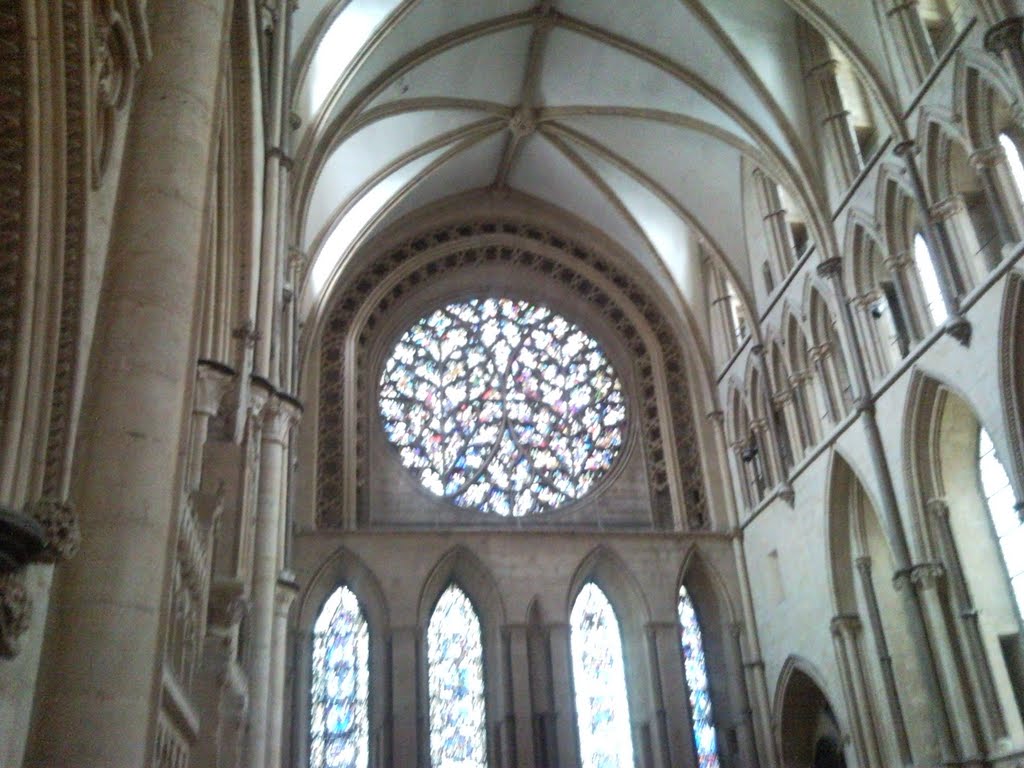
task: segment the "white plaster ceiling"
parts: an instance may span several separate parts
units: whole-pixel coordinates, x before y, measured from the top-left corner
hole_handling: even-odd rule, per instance
[[[701,306],[700,249],[728,269],[742,292],[749,290],[750,269],[743,224],[741,159],[745,154],[793,190],[800,206],[813,212],[824,197],[813,158],[796,35],[798,14],[834,25],[840,38],[863,34],[854,21],[867,14],[843,14],[828,2],[833,18],[805,0],[382,0],[303,0],[293,17],[294,111],[302,122],[294,134],[293,225],[311,263],[302,305],[311,308],[358,245],[404,216],[447,197],[476,189],[511,189],[545,201],[578,216],[617,241],[660,286],[680,310]],[[877,40],[866,44],[874,56]]]

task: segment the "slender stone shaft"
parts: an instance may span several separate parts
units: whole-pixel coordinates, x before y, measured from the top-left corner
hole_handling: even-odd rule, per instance
[[[298,592],[298,587],[291,572],[283,572],[278,580],[275,600],[268,710],[269,726],[266,747],[266,767],[271,768],[282,768],[282,746],[285,723],[284,710],[284,700],[288,654],[288,617],[291,605]]]
[[[298,409],[290,400],[275,394],[264,409],[264,423],[261,438],[261,455],[252,574],[252,618],[250,670],[250,721],[247,742],[247,768],[265,768],[267,757],[268,730],[281,725],[270,720],[272,663],[275,607],[279,569],[281,497],[281,486],[284,481],[289,431],[298,416]]]
[[[226,0],[151,0],[152,59],[143,70],[129,125],[122,182],[102,292],[80,438],[79,466],[72,489],[83,533],[79,556],[63,566],[55,593],[45,677],[40,680],[36,726],[25,765],[75,767],[148,766],[155,737],[162,668],[162,623],[169,596],[170,563],[183,456],[179,454],[188,413],[186,399],[194,373],[193,329],[200,269],[203,222],[226,19]]]

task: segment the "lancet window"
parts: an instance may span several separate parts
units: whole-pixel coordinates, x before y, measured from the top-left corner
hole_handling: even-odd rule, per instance
[[[591,581],[583,587],[576,599],[571,615],[571,636],[572,664],[582,768],[633,768],[634,762],[629,710],[626,695],[625,670],[619,624],[612,606],[603,591]]]
[[[997,456],[990,436],[985,429],[980,429],[978,463],[982,490],[997,537],[1013,591],[1018,613],[1024,618],[1024,524],[1015,508],[1016,500],[1005,469]]]
[[[367,768],[369,759],[369,635],[368,626],[356,595],[347,587],[343,586],[335,590],[328,599],[314,625],[310,757],[310,768]]]
[[[427,640],[430,739],[431,765],[435,768],[487,768],[486,713],[482,635],[480,620],[468,596],[454,583],[443,592],[436,605],[428,625]]]
[[[689,696],[694,741],[698,762],[698,768],[720,768],[716,731],[713,719],[707,670],[704,653],[702,633],[693,603],[685,587],[680,586],[677,607],[680,626],[682,655]]]

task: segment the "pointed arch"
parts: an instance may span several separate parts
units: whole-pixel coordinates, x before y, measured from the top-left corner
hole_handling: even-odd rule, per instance
[[[976,150],[991,146],[997,142],[999,133],[1012,123],[1019,122],[1019,112],[1012,105],[1016,102],[1015,89],[1005,71],[986,51],[965,47],[957,53],[954,68],[953,91],[953,112],[963,116],[964,130],[972,148]]]
[[[774,708],[783,765],[802,766],[816,764],[816,756],[826,753],[839,756],[840,762],[831,764],[845,765],[845,760],[842,756],[845,731],[826,693],[827,687],[823,682],[824,678],[809,661],[800,657],[791,655],[784,664],[776,688]]]
[[[1008,426],[1006,459],[1018,498],[1024,499],[1024,274],[1012,270],[1007,277],[1000,324],[1000,337],[998,349],[1002,350],[999,363],[1001,388],[1003,398],[1005,422]]]
[[[296,667],[296,715],[302,736],[297,745],[297,764],[319,768],[322,764],[322,751],[313,749],[317,730],[322,732],[328,712],[324,676],[313,667],[327,663],[327,640],[347,649],[337,653],[334,662],[343,657],[356,659],[356,663],[346,667],[344,672],[357,682],[356,690],[363,690],[357,702],[365,708],[365,719],[359,727],[365,727],[364,757],[372,764],[380,744],[369,736],[382,729],[388,704],[387,679],[387,638],[390,632],[389,608],[376,574],[356,554],[339,546],[316,571],[302,590],[294,615],[300,640],[299,647],[301,661]],[[335,631],[331,638],[315,626],[329,602],[343,590],[349,593],[345,606],[335,599],[335,608],[343,608],[339,617],[354,622],[347,633]],[[360,613],[365,625],[361,631],[357,625]],[[335,668],[331,674],[341,674],[341,668]]]
[[[816,284],[808,283],[807,310],[815,360],[818,369],[829,418],[834,424],[840,422],[848,413],[853,403],[853,391],[846,358],[846,351],[841,341],[837,327],[836,315],[832,305]]]

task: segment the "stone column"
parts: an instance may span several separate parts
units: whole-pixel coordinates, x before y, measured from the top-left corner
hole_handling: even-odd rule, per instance
[[[991,53],[1000,58],[1015,80],[1020,95],[1024,95],[1024,47],[1022,47],[1022,32],[1024,32],[1024,17],[1014,16],[1003,20],[992,26],[986,33],[984,39],[985,48]]]
[[[271,658],[271,676],[268,706],[268,720],[269,726],[266,745],[266,768],[283,768],[281,749],[286,721],[284,714],[285,679],[290,655],[288,651],[288,618],[290,609],[299,589],[292,573],[285,571],[279,575],[275,597],[273,636]]]
[[[857,751],[863,764],[868,768],[885,768],[877,738],[878,727],[873,717],[870,691],[859,647],[860,619],[856,614],[842,614],[833,618],[831,628],[836,654],[848,705],[850,722],[854,731]]]
[[[419,729],[420,716],[418,716],[420,689],[418,682],[419,629],[414,626],[392,628],[391,637],[392,709],[392,750],[394,767],[424,765],[419,758],[421,752],[418,746],[418,738],[420,734],[429,741],[429,728]],[[425,747],[426,754],[429,758],[429,743]]]
[[[570,640],[570,626],[566,623],[556,623],[548,626],[552,675],[552,684],[556,718],[558,768],[573,768],[579,764],[576,717],[572,683],[572,662]]]
[[[950,595],[963,626],[963,633],[966,643],[965,660],[974,683],[976,705],[981,715],[988,750],[992,751],[996,746],[997,741],[1007,735],[1007,727],[1001,708],[978,619],[978,612],[974,604],[964,573],[950,522],[948,505],[942,499],[928,500],[925,506],[932,519],[942,558],[945,563]]]
[[[839,176],[840,188],[845,190],[855,181],[863,165],[857,140],[853,130],[849,112],[846,108],[838,85],[837,72],[838,63],[830,57],[811,66],[807,74],[807,79],[813,81],[819,96],[823,114],[821,121],[823,132]]]
[[[890,470],[875,412],[873,398],[861,346],[853,333],[852,313],[842,280],[841,259],[833,258],[820,263],[817,271],[832,284],[840,311],[837,320],[841,341],[851,361],[856,406],[863,424],[871,462],[880,490],[878,516],[890,549],[896,578],[911,570],[910,552]],[[928,640],[927,623],[922,605],[916,589],[901,590],[907,624],[927,690],[935,732],[946,756],[950,754],[952,727],[943,701],[939,670]],[[903,765],[909,765],[911,758],[901,707],[892,672],[870,574],[870,558],[860,558],[857,564],[865,583],[864,592],[869,602],[869,613],[883,669],[888,668],[886,687]]]
[[[683,668],[679,625],[674,622],[658,622],[647,625],[653,666],[652,675],[655,684],[657,715],[657,742],[666,766],[696,765],[688,691]]]
[[[1006,154],[1002,146],[998,144],[974,151],[969,159],[980,181],[1000,239],[1001,248],[1008,248],[1019,242],[1024,231],[1024,208],[1021,204],[1020,194],[1007,163]],[[998,260],[989,258],[987,266],[990,270],[995,267]]]
[[[963,196],[957,193],[931,206],[932,218],[944,233],[946,241],[950,244],[950,256],[956,260],[964,283],[963,290],[968,291],[983,280],[987,274],[989,266],[987,262],[982,262],[981,248]]]
[[[949,316],[945,324],[946,331],[964,345],[970,344],[971,326],[960,312],[960,301],[965,285],[961,271],[952,251],[952,247],[945,233],[934,221],[924,184],[921,178],[915,157],[915,143],[911,140],[904,140],[895,145],[893,150],[896,155],[902,158],[906,169],[914,199],[922,224],[921,234],[935,263],[937,281]]]
[[[855,563],[866,605],[884,687],[887,706],[891,720],[891,726],[901,764],[907,766],[912,764],[912,757],[907,729],[888,646],[877,600],[874,584],[870,556],[858,557]]]
[[[507,639],[510,680],[509,687],[511,694],[511,727],[513,746],[510,765],[523,766],[531,766],[535,764],[531,703],[530,676],[531,669],[528,644],[528,627],[524,625],[510,625],[505,630]]]
[[[289,432],[301,413],[298,404],[286,395],[272,394],[264,408],[260,458],[259,485],[257,497],[251,595],[250,668],[250,717],[247,741],[247,768],[265,768],[267,756],[268,731],[277,725],[270,720],[272,662],[275,604],[278,586],[280,541],[281,489],[285,478]]]
[[[754,173],[755,191],[763,220],[769,253],[780,282],[784,279],[789,272],[794,259],[795,248],[792,235],[786,216],[787,212],[783,206],[779,194],[777,183],[760,169],[756,169]]]
[[[952,736],[953,758],[970,760],[979,758],[976,736],[977,723],[967,702],[969,692],[964,690],[960,676],[960,663],[954,650],[949,627],[938,592],[938,581],[944,577],[944,569],[940,563],[914,563],[908,571],[898,572],[894,577],[894,584],[899,591],[913,590],[917,592],[924,611],[926,632],[933,651],[943,706]]]
[[[272,9],[265,3],[261,11],[270,15],[271,36],[267,115],[267,145],[264,170],[263,211],[259,271],[259,293],[256,328],[259,333],[255,354],[254,371],[278,385],[278,377],[272,359],[272,354],[278,342],[281,286],[279,280],[281,253],[279,247],[279,228],[282,221],[281,208],[282,173],[290,162],[283,149],[286,102],[285,89],[288,42],[292,1],[288,0],[277,0]]]
[[[927,31],[919,14],[917,0],[888,0],[885,11],[896,42],[896,47],[907,74],[911,90],[916,89],[925,79],[935,64],[935,56]]]
[[[227,13],[225,0],[152,0],[149,5],[153,57],[142,73],[128,129],[120,191],[101,298],[72,491],[80,515],[83,543],[81,554],[61,569],[55,594],[44,675],[37,694],[37,713],[61,713],[34,728],[26,766],[142,766],[150,763],[159,700],[162,623],[169,596],[170,559],[183,469],[180,462],[194,362],[193,347],[205,204]]]
[[[727,492],[725,500],[730,529],[730,536],[738,579],[743,617],[743,625],[746,629],[747,644],[745,648],[737,635],[739,655],[744,671],[746,693],[752,697],[753,715],[753,732],[757,748],[751,753],[759,756],[763,768],[774,768],[780,764],[772,729],[770,697],[761,653],[743,541],[743,530],[740,526],[735,496]],[[716,455],[725,457],[726,446],[722,411],[716,410],[708,414],[713,430]]]
[[[792,504],[793,491],[788,474],[789,469],[783,458],[783,437],[780,433],[778,423],[774,417],[772,383],[766,363],[764,346],[760,343],[752,346],[751,351],[755,358],[758,368],[762,385],[761,393],[766,425],[771,449],[769,459],[774,480],[781,486],[780,495]]]

